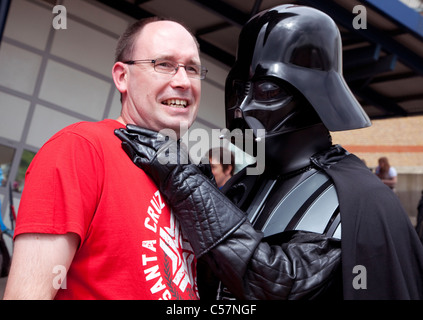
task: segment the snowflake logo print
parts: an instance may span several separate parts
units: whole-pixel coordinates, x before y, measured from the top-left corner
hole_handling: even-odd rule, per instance
[[[170,260],[171,262],[171,266],[170,271],[173,278],[173,283],[183,292],[185,292],[187,285],[190,284],[192,288],[196,288],[195,274],[194,276],[195,266],[195,257],[191,246],[187,240],[183,238],[179,223],[171,212],[170,223],[169,227],[160,228],[160,246]]]

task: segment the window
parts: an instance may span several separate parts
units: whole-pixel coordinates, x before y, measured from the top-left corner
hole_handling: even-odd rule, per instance
[[[0,186],[7,186],[9,179],[10,170],[13,160],[15,152],[15,149],[7,146],[3,145],[0,144]]]
[[[24,185],[25,178],[25,174],[31,162],[35,155],[35,152],[27,151],[29,150],[24,150],[22,154],[21,160],[19,166],[17,175],[12,187],[13,187],[13,191],[20,192],[22,192]]]

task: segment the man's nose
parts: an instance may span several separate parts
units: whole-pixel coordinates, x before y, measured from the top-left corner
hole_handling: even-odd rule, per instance
[[[172,83],[177,87],[187,88],[188,87],[191,85],[191,81],[187,74],[186,70],[184,65],[178,65],[178,67],[175,74],[173,75],[172,79]]]

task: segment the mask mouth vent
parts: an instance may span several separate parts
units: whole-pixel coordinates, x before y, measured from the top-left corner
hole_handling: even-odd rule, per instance
[[[244,93],[246,97],[249,93],[251,86],[251,82],[247,82],[246,84],[245,82]]]
[[[243,118],[243,114],[241,110],[242,109],[237,108],[234,112],[234,118],[240,118],[242,119]]]

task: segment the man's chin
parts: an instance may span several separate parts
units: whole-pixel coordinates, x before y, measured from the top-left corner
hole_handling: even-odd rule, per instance
[[[179,122],[167,123],[162,126],[160,130],[156,130],[164,134],[173,137],[179,138],[184,135],[192,124],[193,121],[187,122],[189,121],[183,121]]]

